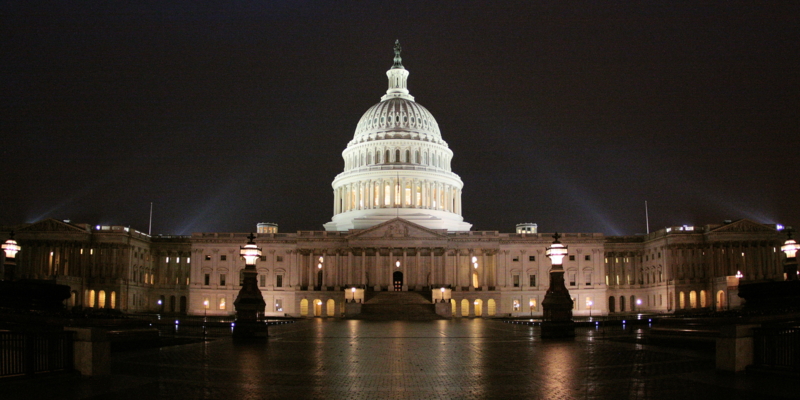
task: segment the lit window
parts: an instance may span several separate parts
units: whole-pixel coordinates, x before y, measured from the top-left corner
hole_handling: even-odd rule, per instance
[[[513,311],[520,311],[520,301],[515,299],[512,304]]]
[[[223,297],[219,299],[219,309],[221,310],[225,310],[226,308],[226,299]]]
[[[205,255],[205,259],[206,261],[210,261],[211,259],[211,255]]]

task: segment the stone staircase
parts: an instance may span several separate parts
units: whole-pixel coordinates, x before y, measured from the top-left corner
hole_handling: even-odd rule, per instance
[[[362,307],[361,314],[355,319],[370,320],[398,320],[423,321],[444,319],[435,313],[435,305],[424,294],[417,292],[390,292],[366,292],[366,300]]]

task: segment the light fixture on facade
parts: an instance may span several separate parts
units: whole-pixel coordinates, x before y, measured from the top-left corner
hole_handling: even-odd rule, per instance
[[[395,264],[397,268],[399,268],[401,264],[399,260],[397,260]]]

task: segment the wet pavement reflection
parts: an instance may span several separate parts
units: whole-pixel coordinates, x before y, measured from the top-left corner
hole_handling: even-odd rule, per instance
[[[520,398],[562,399],[717,399],[780,398],[793,396],[795,392],[778,378],[723,375],[714,372],[713,353],[639,344],[633,341],[642,328],[581,328],[573,341],[541,341],[536,327],[478,319],[463,319],[423,322],[386,322],[314,319],[272,328],[268,342],[259,344],[237,344],[226,338],[209,342],[117,354],[113,361],[113,375],[105,378],[54,377],[46,379],[47,385],[17,382],[9,386],[12,398],[113,399],[167,398],[176,399],[263,399],[267,398],[318,399],[461,399]]]

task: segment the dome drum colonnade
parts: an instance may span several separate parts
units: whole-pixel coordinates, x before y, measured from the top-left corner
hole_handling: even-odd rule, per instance
[[[463,183],[458,175],[452,172],[450,166],[453,154],[444,140],[435,119],[429,111],[414,101],[407,88],[408,71],[401,64],[399,42],[395,47],[394,65],[387,72],[389,88],[379,103],[371,107],[362,117],[357,126],[354,137],[342,153],[345,163],[344,171],[335,178],[332,184],[334,192],[333,219],[324,226],[327,231],[342,231],[367,228],[396,217],[401,217],[432,229],[446,229],[450,231],[469,231],[471,224],[463,222],[461,203]]]

